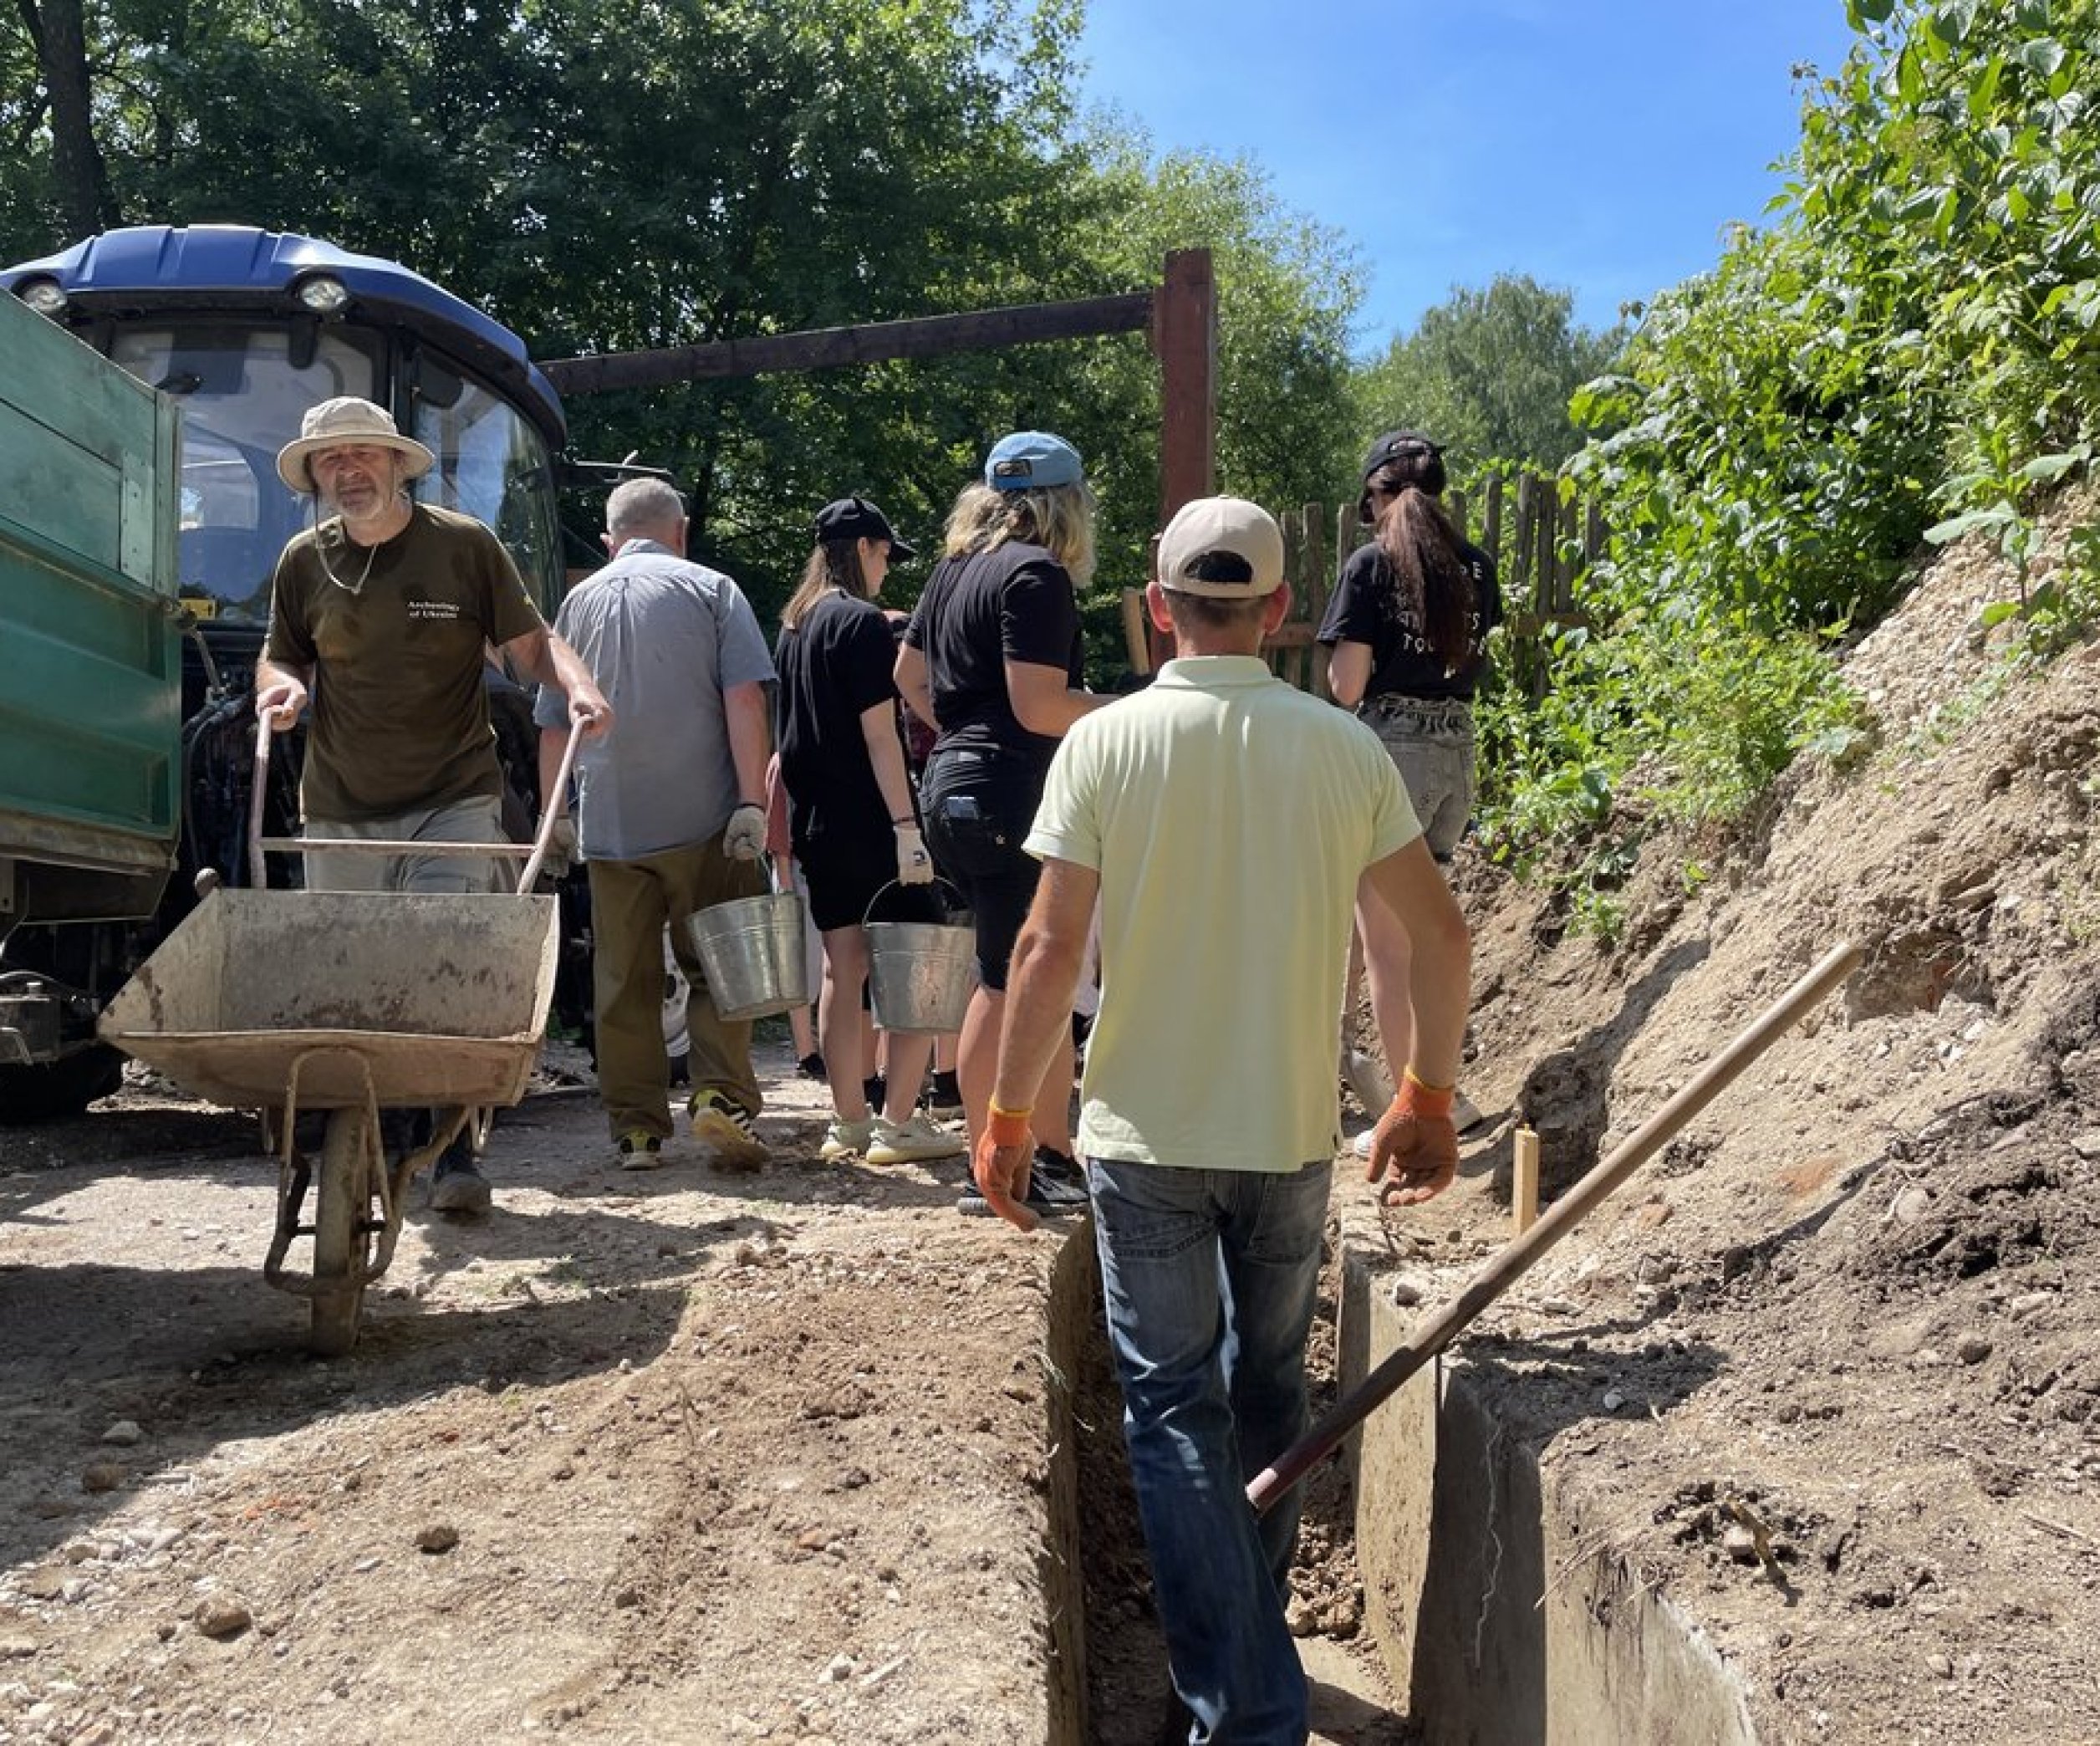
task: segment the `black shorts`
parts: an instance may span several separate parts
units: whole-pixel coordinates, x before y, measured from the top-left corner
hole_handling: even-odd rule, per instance
[[[1045,772],[1037,761],[996,753],[940,752],[929,762],[921,796],[925,839],[939,873],[956,886],[974,916],[978,974],[986,988],[1003,993],[1013,947],[1040,880],[1041,863],[1022,847],[1040,802]]]
[[[895,833],[885,825],[879,830],[859,829],[821,834],[795,850],[806,886],[812,922],[821,933],[861,923],[876,892],[896,878],[897,865]]]

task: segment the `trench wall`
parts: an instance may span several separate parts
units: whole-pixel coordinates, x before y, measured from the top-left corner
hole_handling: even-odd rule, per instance
[[[1686,1741],[1746,1746],[1756,1740],[1741,1682],[1685,1613],[1639,1585],[1615,1560],[1582,1545],[1532,1447],[1506,1431],[1458,1371],[1431,1365],[1372,1415],[1353,1437],[1356,1548],[1365,1589],[1365,1613],[1393,1683],[1429,1746],[1510,1746],[1537,1741],[1574,1746],[1674,1746]],[[1374,1250],[1346,1246],[1339,1345],[1344,1388],[1352,1387],[1402,1341],[1414,1313],[1394,1307],[1381,1290]]]
[[[1087,1738],[1084,1605],[1074,1397],[1083,1366],[1083,1353],[1098,1314],[1094,1253],[1090,1219],[1063,1239],[1051,1269],[1044,1354],[1046,1388],[1049,1531],[1043,1560],[1043,1597],[1047,1632],[1047,1738],[1051,1746],[1083,1746]]]

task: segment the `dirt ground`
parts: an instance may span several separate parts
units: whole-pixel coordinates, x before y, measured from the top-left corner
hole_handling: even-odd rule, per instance
[[[617,1169],[589,1089],[553,1084],[500,1120],[490,1150],[499,1208],[482,1226],[413,1212],[354,1355],[329,1363],[303,1355],[304,1305],[262,1282],[274,1188],[252,1119],[191,1102],[145,1075],[81,1119],[0,1136],[0,1743],[468,1742],[541,1735],[591,1741],[1022,1741],[1044,1738],[1050,1622],[1042,1582],[1052,1430],[1043,1328],[1058,1235],[1033,1238],[953,1211],[962,1161],[879,1171],[818,1161],[822,1097],[777,1040],[764,1046],[772,1163],[755,1177],[718,1173],[681,1137],[660,1173]],[[1148,1741],[1161,1715],[1165,1680],[1129,1507],[1112,1386],[1096,1347],[1081,1533],[1117,1624],[1093,1651],[1093,1739]],[[1358,1655],[1342,1496],[1331,1493],[1305,1583],[1339,1641],[1310,1646],[1327,1741],[1374,1746],[1405,1735]]]
[[[1071,1380],[1048,1372],[1042,1336],[1057,1245],[953,1212],[961,1161],[882,1172],[818,1164],[818,1100],[769,1044],[771,1167],[754,1177],[713,1173],[680,1141],[660,1174],[619,1172],[588,1091],[553,1085],[502,1120],[492,1146],[499,1212],[482,1228],[415,1214],[350,1359],[304,1357],[302,1306],[261,1282],[273,1189],[250,1121],[140,1082],[81,1120],[0,1136],[0,1743],[627,1740],[1025,1741],[1043,1738],[1052,1390],[1069,1386],[1076,1413],[1095,1742],[1141,1746],[1159,1722],[1164,1679],[1099,1350]],[[1649,840],[1612,943],[1573,937],[1550,898],[1462,856],[1458,881],[1476,930],[1476,1009],[1465,1087],[1488,1114],[1451,1196],[1382,1222],[1394,1289],[1433,1305],[1506,1236],[1511,1130],[1521,1117],[1541,1132],[1549,1194],[1625,1136],[1836,940],[1862,942],[1867,964],[1460,1343],[1455,1359],[1530,1441],[1584,1540],[1680,1605],[1745,1678],[1762,1736],[1778,1742],[2100,1741],[2100,662],[2092,646],[2010,679],[1976,614],[2010,585],[1985,554],[1962,548],[1850,656],[1880,737],[1850,768],[1797,772],[1753,827],[1723,838]],[[1316,1478],[1297,1604],[1326,1741],[1376,1746],[1409,1734],[1364,1661],[1342,1466]]]

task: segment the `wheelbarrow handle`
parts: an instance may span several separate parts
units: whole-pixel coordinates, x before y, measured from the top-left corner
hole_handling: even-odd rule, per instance
[[[568,785],[584,725],[581,721],[573,721],[552,794],[542,796],[542,817],[534,839],[533,854],[520,873],[517,890],[520,894],[530,894],[548,851],[554,825],[566,810]]]
[[[262,826],[271,745],[274,734],[270,712],[258,707],[257,738],[253,759],[247,835],[250,886],[259,890],[268,886],[267,863],[262,844]]]

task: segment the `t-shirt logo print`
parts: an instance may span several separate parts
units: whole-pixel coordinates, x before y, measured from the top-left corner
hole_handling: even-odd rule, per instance
[[[459,603],[451,600],[410,600],[406,604],[407,615],[411,620],[456,620],[461,615]]]

